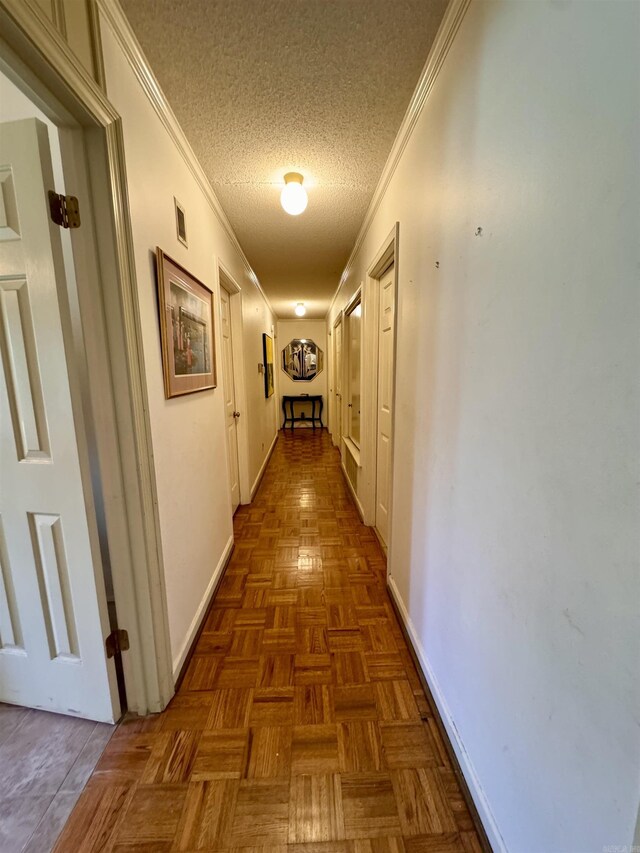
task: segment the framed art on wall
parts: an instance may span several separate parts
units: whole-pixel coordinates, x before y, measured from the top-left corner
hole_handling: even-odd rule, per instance
[[[323,369],[323,350],[317,346],[313,340],[307,339],[293,339],[282,351],[282,369],[293,381],[312,381]]]
[[[273,344],[273,339],[265,333],[263,333],[263,352],[264,370],[265,392],[265,397],[268,398],[274,394],[274,367]]]
[[[168,256],[158,247],[156,251],[158,296],[165,395],[166,399],[216,387],[216,374],[213,319],[213,294],[211,290]]]

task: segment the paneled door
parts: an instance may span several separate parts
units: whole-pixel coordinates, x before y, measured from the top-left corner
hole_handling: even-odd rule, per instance
[[[394,267],[391,266],[379,280],[378,380],[377,428],[376,508],[375,523],[379,535],[384,544],[388,544],[389,524],[389,511],[391,484],[391,444],[393,392],[395,285]]]
[[[334,376],[334,405],[335,417],[334,428],[335,430],[333,438],[334,444],[341,448],[342,430],[342,384],[343,380],[342,357],[342,323],[341,316],[334,326],[333,334]]]
[[[47,191],[54,186],[46,125],[34,119],[0,124],[0,401],[0,701],[111,722],[120,715],[113,661],[105,657],[105,638],[109,632],[104,582],[101,567],[92,547],[87,508],[92,506],[91,494],[84,492],[71,391],[75,384],[67,364],[63,326],[69,320],[60,230],[50,219]]]
[[[231,321],[230,301],[231,297],[225,289],[221,286],[220,293],[222,334],[223,366],[223,382],[225,417],[227,436],[228,464],[231,489],[232,509],[233,513],[237,509],[240,499],[237,425],[237,420],[240,415],[236,408]]]

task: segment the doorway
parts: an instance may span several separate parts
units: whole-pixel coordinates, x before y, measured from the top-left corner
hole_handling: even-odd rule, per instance
[[[222,344],[223,383],[225,418],[225,424],[227,439],[227,451],[232,511],[234,514],[240,502],[239,466],[238,445],[238,419],[241,415],[236,406],[235,376],[233,356],[233,338],[231,318],[231,296],[221,281],[220,294],[221,337]]]
[[[384,546],[388,545],[391,487],[391,463],[394,359],[395,301],[395,271],[393,263],[383,274],[378,283],[378,364],[376,454],[376,488],[375,527]]]
[[[371,520],[380,542],[387,552],[390,546],[393,479],[393,450],[395,379],[396,319],[399,225],[397,224],[384,242],[368,271],[370,283],[369,291],[375,319],[375,344],[377,355],[377,374],[371,377],[375,402],[375,436],[372,447],[375,475],[373,482],[373,511]]]
[[[231,486],[231,499],[234,514],[239,504],[251,503],[251,485],[249,475],[249,437],[248,432],[244,361],[242,292],[240,287],[228,269],[218,260],[217,264],[221,312],[221,339],[223,370],[223,384],[226,424],[229,479]]]
[[[333,356],[333,403],[334,419],[333,444],[341,449],[343,422],[342,404],[343,394],[342,390],[343,384],[342,349],[342,311],[335,322],[333,328],[332,340]]]
[[[0,763],[4,771],[0,786],[0,847],[3,851],[48,850],[69,814],[78,795],[112,732],[126,704],[120,661],[105,656],[104,640],[116,624],[102,494],[103,482],[95,457],[96,437],[82,369],[83,331],[78,315],[77,273],[91,269],[91,239],[71,240],[71,234],[51,221],[48,190],[63,194],[74,182],[70,161],[81,173],[84,155],[75,130],[61,131],[6,74],[0,70],[0,191],[4,216],[0,228]],[[85,229],[91,227],[91,211],[85,197],[82,204]]]
[[[0,388],[0,511],[3,523],[0,538],[0,679],[4,699],[110,723],[118,719],[123,708],[114,661],[120,658],[128,710],[143,714],[164,709],[174,691],[147,400],[120,119],[97,87],[80,80],[71,53],[45,33],[38,19],[27,16],[11,29],[0,7],[0,19],[11,46],[0,39],[1,123],[31,124],[31,165],[28,176],[23,163],[28,143],[11,141],[14,130],[2,135],[9,140],[2,161],[2,193],[8,230],[0,234],[2,294]],[[70,229],[64,215],[56,225],[48,191],[79,199],[80,227]],[[48,673],[42,686],[53,686],[44,703],[34,691],[33,666]],[[69,481],[73,502],[55,479]]]
[[[121,710],[114,660],[105,656],[104,638],[111,633],[103,557],[108,546],[101,533],[99,473],[91,470],[90,449],[93,439],[82,405],[82,374],[73,349],[73,269],[72,246],[52,220],[47,193],[64,191],[64,161],[56,129],[3,74],[0,112],[0,177],[6,224],[0,232],[0,460],[2,487],[0,500],[0,701],[104,721],[118,720]]]

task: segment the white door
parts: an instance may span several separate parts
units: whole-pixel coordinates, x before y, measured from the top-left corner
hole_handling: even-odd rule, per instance
[[[230,302],[230,294],[221,286],[220,291],[222,334],[223,368],[223,385],[226,425],[229,475],[231,487],[232,509],[233,513],[237,509],[240,499],[237,424],[239,414],[236,409],[235,396],[232,338]]]
[[[392,265],[379,281],[379,315],[378,348],[379,357],[378,374],[376,506],[376,528],[383,542],[388,544],[389,522],[389,509],[391,485],[391,445],[393,385],[394,335],[395,286],[394,268]]]
[[[333,336],[334,358],[334,388],[335,432],[333,437],[335,446],[341,447],[342,429],[342,323],[341,320],[334,326]]]
[[[112,722],[120,713],[113,661],[106,660],[104,641],[109,631],[103,576],[93,557],[80,466],[62,327],[61,297],[65,290],[60,229],[50,221],[47,191],[54,187],[46,126],[35,119],[0,124],[0,353],[2,364],[0,372],[0,701]]]

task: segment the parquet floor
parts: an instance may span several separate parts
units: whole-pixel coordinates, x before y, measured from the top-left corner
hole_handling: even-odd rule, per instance
[[[124,721],[110,741],[57,846],[56,853],[168,853],[172,851],[235,851],[258,853],[479,853],[481,848],[390,603],[385,584],[385,558],[371,530],[362,525],[342,477],[337,453],[325,431],[300,430],[281,436],[253,505],[240,508],[235,517],[236,547],[178,694],[163,714]]]

